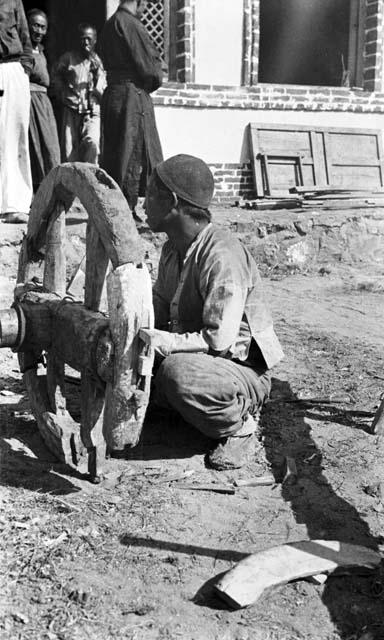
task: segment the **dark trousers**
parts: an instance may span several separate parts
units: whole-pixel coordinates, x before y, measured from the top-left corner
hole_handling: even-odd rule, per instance
[[[155,377],[153,401],[156,405],[174,410],[180,414],[184,420],[212,439],[219,439],[236,434],[242,427],[244,420],[248,414],[254,414],[262,405],[269,394],[271,386],[271,377],[269,372],[257,371],[227,359],[201,354],[178,353],[168,356],[161,364]]]

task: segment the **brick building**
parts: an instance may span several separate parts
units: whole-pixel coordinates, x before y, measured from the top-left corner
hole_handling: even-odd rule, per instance
[[[157,119],[165,156],[185,152],[201,156],[209,163],[221,185],[216,197],[221,200],[255,196],[251,164],[251,150],[248,138],[248,123],[289,128],[326,128],[355,130],[384,128],[383,19],[384,0],[157,0],[149,3],[145,20],[150,33],[162,52],[168,67],[168,81],[154,95]],[[66,46],[74,24],[80,20],[91,20],[100,28],[105,18],[115,10],[119,0],[47,0],[39,2],[25,0],[26,7],[38,5],[48,10],[51,17],[51,50],[54,55]],[[353,143],[357,148],[362,140],[357,138]]]

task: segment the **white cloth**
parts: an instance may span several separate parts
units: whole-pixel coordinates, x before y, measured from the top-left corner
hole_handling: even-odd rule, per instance
[[[30,112],[30,98],[29,79],[22,66],[19,62],[0,63],[0,90],[4,92],[0,97],[0,212],[29,212],[33,193],[29,151],[28,133]]]

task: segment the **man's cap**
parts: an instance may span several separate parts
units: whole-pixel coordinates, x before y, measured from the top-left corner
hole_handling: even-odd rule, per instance
[[[214,181],[213,176],[209,168],[204,161],[196,157],[185,154],[180,154],[167,159],[156,166],[156,171],[160,179],[166,187],[188,203],[202,209],[207,209],[211,202],[214,190]]]

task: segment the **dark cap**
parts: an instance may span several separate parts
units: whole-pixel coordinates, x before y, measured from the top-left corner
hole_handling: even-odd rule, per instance
[[[211,202],[214,190],[214,181],[213,176],[209,168],[204,161],[196,157],[184,154],[180,154],[167,159],[156,166],[156,171],[160,179],[164,185],[178,196],[190,204],[203,209],[207,209]]]

